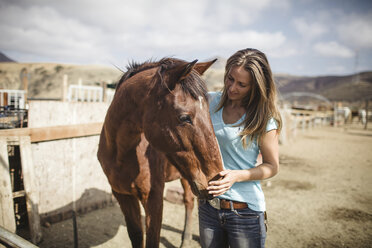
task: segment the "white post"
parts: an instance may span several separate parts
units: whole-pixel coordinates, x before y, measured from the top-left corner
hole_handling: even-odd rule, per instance
[[[8,94],[7,105],[9,106],[11,103],[12,94],[10,91]]]
[[[79,101],[83,101],[83,95],[82,97],[83,93],[82,84],[82,80],[83,79],[79,78],[78,83],[78,90],[79,88],[78,92],[79,91],[78,101],[81,100]]]
[[[90,102],[91,100],[91,96],[92,90],[88,89],[87,90],[87,102]]]
[[[19,105],[18,104],[18,94],[19,93],[15,92],[14,107],[16,109],[18,109]]]
[[[78,101],[78,89],[74,87],[73,90],[74,88],[74,101]]]
[[[334,103],[334,124],[333,122],[335,128],[337,125],[337,105],[338,104]]]
[[[66,95],[69,93],[68,90],[68,76],[69,75],[65,74],[63,76],[63,84],[62,88],[63,86],[62,91],[63,91],[62,96],[62,101],[71,100],[69,99],[70,97]]]

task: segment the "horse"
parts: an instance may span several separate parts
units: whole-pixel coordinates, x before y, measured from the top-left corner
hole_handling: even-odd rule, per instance
[[[182,177],[187,189],[191,190],[193,194],[199,198],[208,199],[212,198],[206,189],[209,181],[219,179],[218,173],[222,170],[222,160],[217,141],[215,137],[209,114],[206,86],[201,76],[216,60],[200,63],[196,60],[189,62],[174,58],[164,58],[157,62],[149,61],[140,64],[134,63],[130,64],[117,85],[114,97],[107,111],[100,137],[97,157],[112,189],[113,194],[118,202],[126,220],[127,230],[133,247],[143,247],[144,243],[139,202],[143,206],[145,213],[146,235],[146,247],[159,247],[163,202],[163,194],[165,181],[177,178],[173,165]]]

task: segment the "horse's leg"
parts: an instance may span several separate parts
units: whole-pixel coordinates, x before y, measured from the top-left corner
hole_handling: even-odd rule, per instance
[[[184,195],[185,213],[185,220],[184,229],[182,237],[182,242],[181,247],[186,243],[192,239],[192,213],[194,206],[194,196],[191,190],[191,188],[187,180],[183,178],[181,178],[181,183],[183,187],[184,191]]]
[[[138,248],[143,248],[143,233],[141,219],[141,213],[139,204],[138,199],[134,196],[121,194],[113,191],[113,193],[119,203],[121,209],[125,217],[126,224],[128,233],[132,243],[132,247]]]
[[[152,190],[150,192],[147,199],[143,199],[143,205],[146,212],[146,247],[159,247],[160,237],[161,226],[162,222],[163,206],[163,197],[164,181],[162,188],[160,184],[158,189]]]

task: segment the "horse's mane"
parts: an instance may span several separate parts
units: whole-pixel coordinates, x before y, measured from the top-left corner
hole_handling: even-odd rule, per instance
[[[128,66],[126,67],[127,71],[123,75],[116,86],[116,90],[118,90],[121,84],[128,80],[128,79],[141,72],[150,69],[161,66],[163,70],[164,69],[168,69],[174,67],[177,63],[183,61],[178,59],[165,57],[158,61],[149,60],[142,63],[138,63],[134,61],[130,62]],[[181,87],[183,91],[190,94],[193,98],[198,99],[199,95],[207,99],[207,88],[204,81],[200,77],[198,73],[192,71],[185,79],[181,81]]]

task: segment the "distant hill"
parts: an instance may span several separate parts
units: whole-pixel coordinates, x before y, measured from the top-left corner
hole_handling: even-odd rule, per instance
[[[331,101],[350,101],[348,102],[362,101],[368,99],[372,99],[372,71],[368,72],[363,72],[355,75],[339,76],[332,76],[310,77],[298,76],[283,74],[274,74],[274,80],[280,93],[282,96],[288,93],[297,92],[302,92],[318,94],[325,97]],[[207,83],[209,90],[220,90],[223,86],[224,67],[219,66],[216,68],[212,66],[205,74],[204,77]]]
[[[4,54],[1,52],[0,53],[0,62],[17,62],[8,57]]]
[[[38,98],[61,98],[62,90],[63,75],[67,74],[69,84],[77,84],[80,78],[83,85],[99,85],[103,82],[110,83],[116,83],[121,76],[122,72],[113,66],[89,65],[55,64],[56,63],[0,63],[0,88],[5,89],[21,89],[20,76],[21,69],[27,69],[29,81],[28,90],[29,97]],[[306,77],[281,74],[274,74],[274,80],[282,96],[288,93],[295,92],[303,92],[319,94],[327,98],[331,101],[345,101],[354,102],[364,100],[368,98],[372,100],[372,72],[362,72],[357,75],[339,76]],[[203,76],[210,91],[215,91],[221,89],[223,85],[224,65],[227,61],[222,58],[218,58],[218,60]]]
[[[275,75],[274,77],[281,95],[292,92],[303,92],[319,94],[327,98],[332,101],[359,101],[367,99],[372,99],[372,71],[368,72],[362,72],[357,74],[344,76],[332,76],[310,77],[302,77],[286,75]]]
[[[63,76],[68,75],[68,84],[78,84],[80,79],[83,85],[99,85],[103,82],[109,83],[116,82],[120,77],[122,73],[117,68],[113,67],[98,65],[79,65],[67,64],[45,63],[0,63],[0,89],[21,89],[22,86],[20,80],[20,73],[22,69],[26,69],[27,71],[29,81],[28,86],[28,96],[32,98],[42,98],[46,99],[51,98],[61,98],[62,94]]]

